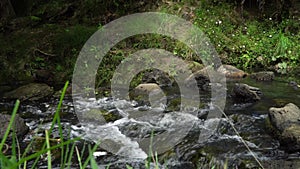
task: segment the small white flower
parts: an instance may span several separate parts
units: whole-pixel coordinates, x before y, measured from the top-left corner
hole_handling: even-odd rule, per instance
[[[220,19],[218,23],[221,24],[222,22]]]
[[[271,16],[269,19],[270,20],[272,20]]]
[[[272,38],[272,35],[269,35],[270,38]]]
[[[236,34],[232,34],[233,38],[235,35]]]

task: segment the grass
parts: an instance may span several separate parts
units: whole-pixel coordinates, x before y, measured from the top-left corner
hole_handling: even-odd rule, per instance
[[[24,168],[24,169],[28,167],[27,163],[30,161],[34,161],[30,168],[36,168],[41,156],[46,154],[48,168],[51,169],[53,160],[52,157],[52,152],[59,149],[61,153],[60,160],[60,168],[70,168],[74,150],[78,150],[75,144],[75,142],[80,140],[80,138],[76,138],[68,140],[64,140],[62,135],[63,131],[60,120],[59,114],[62,103],[68,84],[68,82],[66,82],[64,89],[61,95],[60,100],[53,119],[52,124],[50,129],[45,131],[45,135],[44,144],[41,149],[41,150],[32,154],[28,154],[29,151],[36,138],[33,139],[24,150],[23,154],[20,153],[20,148],[17,140],[16,133],[13,130],[12,134],[12,141],[11,143],[12,151],[11,155],[5,155],[2,153],[5,143],[8,138],[10,131],[14,129],[13,124],[20,102],[18,99],[16,102],[12,114],[8,127],[0,144],[0,168],[5,169],[11,169]],[[96,144],[92,149],[89,147],[90,154],[88,158],[83,161],[82,155],[77,154],[78,161],[81,169],[87,168],[90,162],[93,169],[95,169],[95,161],[92,155],[93,153],[100,144]],[[52,145],[49,143],[54,140],[50,138],[50,134],[52,131],[55,124],[59,125],[58,126],[60,135],[60,139],[56,139],[58,144]],[[81,162],[85,162],[82,164]]]

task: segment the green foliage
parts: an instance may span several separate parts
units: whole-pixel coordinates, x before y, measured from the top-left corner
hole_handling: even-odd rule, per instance
[[[53,50],[56,56],[52,58],[52,62],[56,66],[52,68],[58,72],[65,72],[70,75],[72,74],[76,60],[82,47],[89,38],[97,29],[96,27],[88,27],[80,25],[76,25],[74,26],[68,27],[60,30],[55,36],[51,37],[51,39],[53,46]]]
[[[214,45],[219,54],[227,56],[223,60],[223,62],[236,65],[239,67],[244,69],[263,68],[267,69],[274,65],[278,65],[280,69],[286,69],[290,67],[292,68],[299,64],[299,39],[300,35],[299,32],[295,33],[287,32],[287,28],[293,30],[297,26],[288,19],[286,19],[280,23],[275,22],[271,19],[266,19],[262,22],[257,21],[257,19],[250,19],[243,21],[234,9],[233,5],[222,3],[215,6],[209,5],[204,8],[199,8],[196,12],[196,18],[194,23],[200,27],[206,34]]]
[[[96,27],[88,27],[80,25],[76,25],[74,26],[65,28],[65,29],[58,33],[54,39],[54,43],[55,51],[58,55],[72,57],[76,57],[78,54],[81,48],[89,38],[97,29]]]

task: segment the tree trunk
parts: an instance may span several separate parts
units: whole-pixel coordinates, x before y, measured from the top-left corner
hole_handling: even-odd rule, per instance
[[[13,7],[10,1],[11,0],[0,0],[0,21],[6,20],[11,18],[15,17],[15,12]]]

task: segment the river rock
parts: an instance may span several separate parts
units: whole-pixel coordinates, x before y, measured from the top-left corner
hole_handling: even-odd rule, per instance
[[[300,87],[299,83],[298,85],[297,82],[293,81],[291,81],[290,80],[289,85],[295,89],[295,90],[299,90],[297,89],[300,88]]]
[[[300,110],[295,104],[291,103],[290,103],[280,108],[271,107],[269,110],[269,118],[272,125],[275,129],[281,143],[288,151],[296,151],[300,150],[300,121],[299,123],[300,117]]]
[[[23,119],[17,114],[16,114],[13,127],[16,133],[16,135],[20,137],[25,135],[28,131],[29,129],[27,125],[25,124],[24,119]],[[0,139],[2,139],[6,131],[11,118],[11,115],[5,114],[1,114],[0,112]],[[11,133],[9,136],[9,140],[11,137]]]
[[[238,79],[245,78],[248,74],[241,70],[231,65],[223,65],[221,66],[217,69],[217,73],[218,72],[224,75],[226,75],[224,76],[228,79]]]
[[[250,103],[255,102],[261,99],[260,95],[262,95],[262,94],[259,88],[253,87],[246,84],[240,83],[236,83],[233,88],[231,94],[231,95],[235,101],[241,102],[244,103]]]
[[[154,70],[147,72],[145,72],[143,77],[142,78],[142,82],[145,83],[155,83],[161,86],[172,86],[173,82],[174,84],[174,79],[170,77],[169,76],[168,74],[164,72],[157,69],[154,69]]]
[[[237,80],[243,78],[244,78],[248,75],[245,72],[233,66],[229,65],[222,65],[216,69],[211,66],[206,66],[206,67],[202,69],[197,71],[190,76],[185,80],[185,84],[190,87],[193,82],[193,79],[195,79],[197,83],[198,88],[205,91],[209,89],[209,85],[210,81],[209,74],[208,72],[210,72],[210,76],[220,77],[220,75],[222,75],[227,78],[225,79],[227,80]],[[219,79],[217,80],[223,81],[224,79]]]
[[[130,95],[130,98],[139,102],[144,103],[148,103],[153,101],[153,102],[157,101],[161,98],[164,97],[164,94],[162,90],[157,84],[153,83],[142,83],[144,84],[140,84],[131,91],[129,95]]]
[[[209,66],[206,67],[202,69],[197,71],[191,75],[186,79],[185,80],[185,84],[188,88],[189,87],[193,84],[194,80],[196,80],[197,85],[199,89],[205,91],[209,90],[209,85],[210,81],[208,72],[211,71],[211,72],[213,71],[213,67]]]
[[[39,83],[31,83],[26,85],[25,85],[18,88],[12,91],[8,92],[4,94],[4,98],[11,99],[18,99],[23,100],[21,101],[28,100],[33,101],[41,99],[50,95],[53,94],[54,91],[52,87],[48,86],[47,84]]]
[[[259,81],[272,81],[275,77],[275,76],[274,72],[270,71],[260,71],[262,72],[252,73],[250,76],[251,78],[256,80]]]

